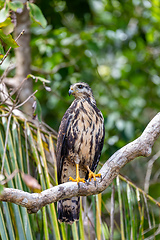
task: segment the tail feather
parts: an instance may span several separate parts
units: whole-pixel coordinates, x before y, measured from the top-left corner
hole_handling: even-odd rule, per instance
[[[57,206],[58,212],[58,218],[59,222],[64,222],[68,224],[72,224],[74,221],[78,221],[79,220],[80,204],[80,197],[74,197],[70,199],[64,199],[59,201]]]

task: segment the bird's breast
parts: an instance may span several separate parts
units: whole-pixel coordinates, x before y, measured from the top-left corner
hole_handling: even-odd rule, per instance
[[[91,165],[94,159],[96,148],[96,146],[99,142],[103,133],[103,117],[101,117],[101,113],[94,110],[92,106],[90,106],[87,102],[85,103],[79,103],[79,105],[76,110],[70,123],[68,134],[68,139],[69,155],[73,157],[71,158],[76,160],[76,163],[79,159],[80,164]]]

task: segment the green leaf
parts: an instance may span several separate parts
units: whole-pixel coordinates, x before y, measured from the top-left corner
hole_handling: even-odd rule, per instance
[[[136,229],[136,222],[135,217],[136,219],[135,212],[137,211],[133,211],[134,195],[132,192],[132,188],[128,185],[130,184],[127,184],[127,192],[128,204],[129,208],[128,210],[130,215],[130,219],[131,231],[133,239],[135,239]]]
[[[121,239],[124,240],[125,240],[124,227],[124,220],[123,211],[122,196],[120,185],[120,180],[118,175],[116,179],[117,183],[117,187],[118,193],[119,204],[120,218],[121,235]]]
[[[2,40],[3,41],[10,47],[15,48],[19,47],[19,46],[16,42],[9,33],[8,35],[5,35],[1,29],[0,28],[0,37]]]
[[[4,8],[3,7],[0,11],[0,23],[4,22],[7,18],[9,13],[8,9]]]
[[[74,222],[71,227],[72,227],[73,239],[75,240],[79,239],[78,236],[77,227],[76,226],[76,222]]]
[[[0,207],[0,225],[1,233],[0,231],[1,237],[1,239],[5,239],[8,240],[9,239],[8,236],[5,222],[4,217],[2,213],[2,209]]]
[[[6,27],[7,26],[12,23],[11,20],[11,18],[9,16],[6,20],[0,23],[0,28]]]
[[[9,239],[11,240],[15,240],[15,235],[14,231],[15,230],[15,226],[12,219],[10,212],[9,204],[5,202],[2,203],[4,209],[5,215],[5,222],[6,226],[9,226],[8,231]],[[13,224],[14,226],[14,230],[13,229]]]
[[[24,7],[23,3],[19,1],[14,1],[16,2],[9,2],[8,4],[10,9],[16,12],[21,12],[22,11]]]
[[[37,137],[38,141],[37,142],[40,150],[41,156],[43,160],[44,168],[44,173],[46,181],[46,184],[47,188],[50,188],[50,182],[49,173],[48,171],[46,158],[44,148],[43,142],[40,131],[38,129],[37,133]],[[49,207],[50,209],[51,217],[53,222],[53,226],[56,234],[56,238],[57,240],[60,239],[58,240],[62,239],[60,237],[60,233],[58,227],[58,222],[57,220],[55,206],[53,202],[52,205],[51,203]],[[44,225],[44,231],[47,233],[46,225]]]
[[[80,235],[82,240],[85,240],[84,228],[83,221],[82,210],[83,212],[82,207],[82,198],[80,198],[80,214],[79,223],[79,227]]]
[[[4,55],[4,50],[2,45],[1,44],[0,42],[0,59],[2,59]]]
[[[12,31],[13,33],[14,28],[14,24],[12,22],[10,17],[8,17],[4,22],[0,23],[0,28],[2,28],[4,34],[7,35],[11,33]]]
[[[2,192],[4,188],[3,185],[0,184],[0,194]]]
[[[13,32],[14,28],[14,24],[12,23],[9,24],[5,27],[3,29],[4,34],[8,35],[9,34]]]
[[[5,160],[4,166],[6,170],[9,175],[11,174],[11,170],[14,168],[15,170],[15,163],[17,166],[17,162],[15,162],[16,155],[15,154],[15,150],[13,146],[12,140],[10,135],[10,131],[9,130],[8,139],[8,146],[10,150],[10,155],[6,155]],[[22,221],[21,214],[21,213],[23,208],[13,204],[12,206],[13,206],[14,221],[16,222],[18,233],[20,238],[18,239],[26,239],[25,237],[25,233]],[[0,153],[3,157],[4,149],[4,143],[5,139],[0,130]],[[19,180],[18,177],[16,181],[16,178],[15,184],[12,180],[8,182],[8,187],[17,188],[15,187],[19,185],[17,184]],[[2,117],[2,121],[5,132],[6,132],[7,126],[7,119],[4,117]],[[0,225],[0,229],[2,229],[1,227]],[[1,239],[5,239],[7,238],[3,238]],[[12,161],[10,160],[11,158],[12,160]],[[21,210],[22,210],[21,212],[20,209],[21,208]],[[26,209],[25,211],[27,212]],[[1,221],[1,216],[0,219]]]
[[[44,78],[37,76],[35,76],[31,74],[30,74],[26,76],[28,77],[26,78],[31,78],[36,81],[38,81],[38,80],[44,83],[50,83],[50,81]]]
[[[33,3],[31,3],[27,2],[27,5],[30,10],[30,14],[33,19],[44,28],[47,26],[47,22],[42,13],[39,7]]]
[[[6,174],[10,175],[16,169],[27,173],[29,166],[30,162],[34,160],[38,173],[37,177],[44,189],[49,188],[50,186],[50,177],[48,171],[47,159],[45,154],[49,147],[51,149],[52,155],[56,165],[55,153],[53,141],[51,134],[49,143],[53,145],[48,147],[48,143],[43,141],[49,137],[48,134],[43,135],[43,133],[38,129],[38,136],[36,133],[37,128],[33,124],[31,128],[29,123],[23,120],[16,117],[17,116],[12,116],[12,120],[9,125],[7,145],[7,150],[5,154],[4,151],[4,147],[6,136],[8,121],[8,117],[1,117],[0,122],[0,167],[2,163],[1,160],[4,154],[5,155],[4,167]],[[45,235],[45,239],[53,238],[53,235],[56,236],[54,239],[61,239],[60,234],[58,222],[56,213],[55,204],[53,203],[43,209],[43,220],[42,217],[42,213],[40,210],[38,214],[28,215],[26,208],[18,206],[15,204],[10,204],[2,202],[0,208],[0,239],[22,239],[29,240],[36,239],[37,234],[39,234],[39,231]],[[20,174],[18,173],[11,179],[7,183],[8,188],[15,188],[20,189],[26,192],[30,190],[25,185],[22,180]],[[0,176],[0,182],[5,177],[0,175]],[[0,113],[4,115],[5,113],[0,111]],[[41,158],[44,164],[42,167],[42,163]]]

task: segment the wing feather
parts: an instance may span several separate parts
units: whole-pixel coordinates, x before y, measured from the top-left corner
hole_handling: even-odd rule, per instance
[[[101,153],[103,146],[104,142],[105,134],[104,119],[102,114],[100,110],[97,108],[96,104],[91,102],[92,101],[88,101],[90,105],[94,110],[96,117],[97,115],[97,119],[96,122],[98,123],[94,123],[97,125],[95,126],[99,126],[98,132],[96,136],[96,142],[95,153],[91,167],[91,171],[93,171],[93,173],[96,169],[100,159]],[[86,177],[88,177],[87,175]]]
[[[101,153],[103,146],[104,142],[105,132],[104,123],[103,126],[102,135],[99,141],[98,141],[96,145],[96,149],[94,159],[91,167],[91,171],[93,171],[93,173],[96,169],[100,159]]]
[[[76,101],[75,100],[67,110],[64,115],[61,122],[58,133],[57,142],[56,152],[57,166],[58,182],[60,185],[61,181],[61,175],[64,158],[68,155],[68,146],[67,142],[68,134],[68,129],[71,121],[74,115],[73,113],[75,109],[76,105]]]

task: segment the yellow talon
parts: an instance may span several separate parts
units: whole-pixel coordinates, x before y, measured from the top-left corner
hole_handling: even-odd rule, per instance
[[[81,182],[85,183],[85,179],[83,178],[77,177],[79,178],[74,179],[71,177],[69,177],[69,181],[76,182],[77,182],[77,185],[80,181]]]
[[[93,179],[94,177],[94,181],[96,181],[96,177],[101,177],[101,174],[95,174],[90,170],[88,179],[89,179],[90,182],[92,177]]]
[[[81,182],[85,183],[85,179],[84,178],[80,178],[79,173],[79,164],[76,164],[76,177],[74,180],[70,175],[69,180],[69,181],[76,182],[77,182],[78,186],[80,181]]]
[[[89,173],[88,178],[88,179],[90,182],[92,177],[94,179],[95,187],[96,185],[96,177],[100,177],[101,179],[101,174],[96,174],[92,172],[88,166],[86,166],[87,169]]]

